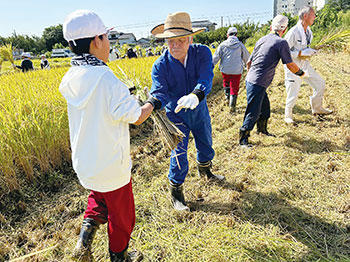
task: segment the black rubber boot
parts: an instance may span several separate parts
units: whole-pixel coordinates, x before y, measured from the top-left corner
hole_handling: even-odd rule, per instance
[[[91,247],[94,237],[99,226],[98,222],[90,218],[85,218],[82,223],[82,225],[78,241],[73,252],[73,256],[74,258],[78,258],[88,256],[92,255],[91,254]]]
[[[250,135],[250,130],[247,130],[241,127],[239,130],[239,142],[240,146],[245,147],[250,147],[253,145],[249,144],[248,139]]]
[[[186,204],[183,192],[183,184],[178,184],[171,181],[169,181],[170,183],[171,198],[172,204],[175,210],[180,211],[190,211],[189,207]]]
[[[231,114],[232,113],[236,112],[236,111],[237,95],[230,95],[229,104]]]
[[[143,256],[141,252],[137,251],[135,251],[127,252],[127,248],[125,251],[119,253],[115,253],[109,250],[111,262],[138,262],[143,260]]]
[[[257,133],[259,134],[263,134],[269,136],[276,137],[275,135],[268,132],[267,130],[267,126],[268,120],[266,119],[262,119],[264,120],[258,120],[257,123]]]
[[[230,97],[230,87],[224,87],[224,91],[226,100],[229,101]]]
[[[197,160],[198,168],[198,175],[201,177],[205,177],[205,175],[208,179],[213,180],[221,181],[225,179],[225,177],[220,175],[213,174],[210,169],[212,165],[211,161],[203,162],[198,162]]]

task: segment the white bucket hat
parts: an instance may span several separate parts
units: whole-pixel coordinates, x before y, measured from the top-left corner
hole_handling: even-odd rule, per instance
[[[21,55],[22,57],[31,58],[31,54],[28,52],[23,52]]]
[[[288,18],[286,16],[280,15],[278,15],[272,20],[271,27],[273,31],[277,31],[284,30],[288,25]]]
[[[75,46],[75,40],[86,38],[90,38],[108,33],[112,28],[107,28],[97,14],[91,11],[87,10],[77,10],[67,16],[63,24],[63,33],[64,37],[68,42],[72,40]]]
[[[192,24],[191,19],[189,14],[185,12],[177,12],[168,15],[164,24],[162,24],[158,25],[151,30],[152,35],[153,35],[157,38],[174,38],[187,36],[191,36],[199,33],[205,30],[205,28],[192,28]]]

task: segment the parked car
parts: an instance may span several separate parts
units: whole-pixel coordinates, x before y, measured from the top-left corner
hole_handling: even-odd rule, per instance
[[[66,49],[53,49],[52,52],[51,58],[61,58],[70,57],[74,56],[74,53],[70,51],[72,50]]]

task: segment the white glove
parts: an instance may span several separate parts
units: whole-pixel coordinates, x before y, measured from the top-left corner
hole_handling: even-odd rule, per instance
[[[198,106],[199,102],[199,101],[198,97],[194,94],[191,93],[191,94],[181,97],[177,102],[177,106],[175,109],[175,113],[177,113],[183,108],[189,108],[193,110],[194,109]]]
[[[314,49],[310,48],[306,48],[302,50],[300,56],[311,56],[315,54],[316,54],[317,51]]]

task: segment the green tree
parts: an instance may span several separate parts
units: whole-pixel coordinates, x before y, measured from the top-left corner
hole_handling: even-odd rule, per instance
[[[64,44],[59,43],[55,43],[52,48],[55,49],[63,49],[68,48],[63,45]]]
[[[342,11],[350,10],[350,0],[331,0],[329,1],[328,1],[327,5],[332,8],[334,8],[337,12]]]
[[[60,43],[65,47],[69,46],[68,45],[67,41],[64,39],[63,34],[63,29],[61,24],[59,24],[59,25],[46,28],[44,30],[42,37],[45,43],[47,51],[51,51],[53,47],[56,43]]]
[[[250,37],[255,34],[255,32],[259,29],[259,25],[258,23],[256,24],[248,20],[249,21],[247,21],[243,23],[236,23],[226,27],[222,27],[215,30],[214,31],[204,32],[194,36],[194,42],[209,45],[212,43],[216,42],[220,43],[227,39],[227,32],[228,28],[233,26],[237,28],[238,34],[237,32],[237,36],[240,40],[240,41],[244,42]]]

